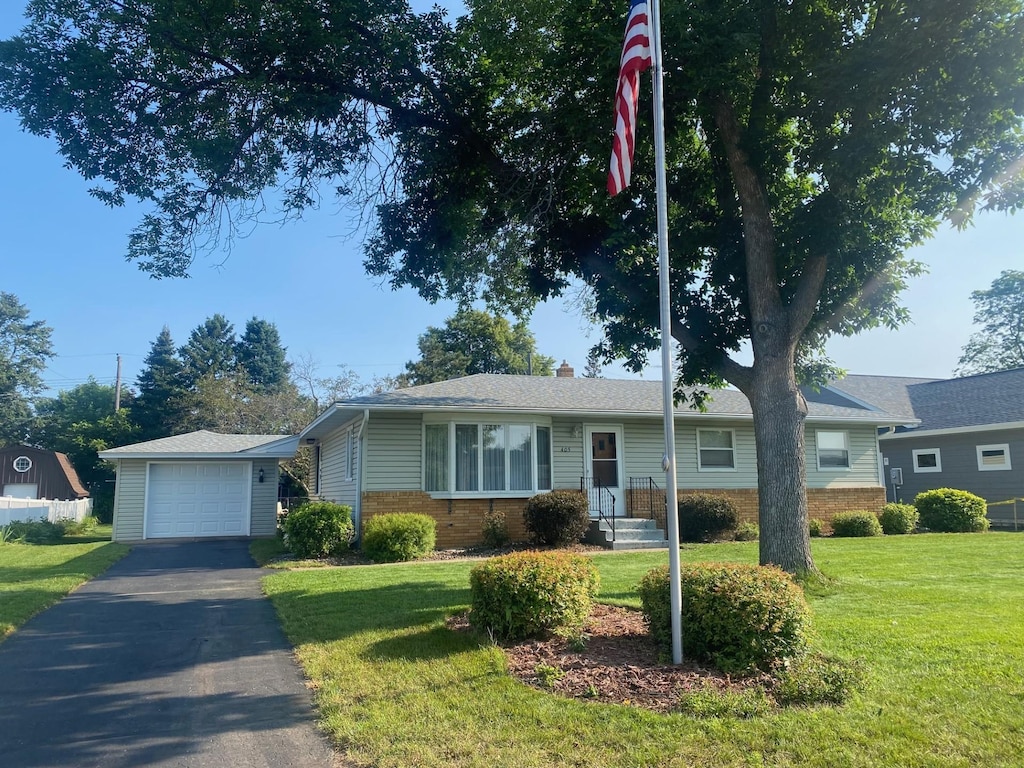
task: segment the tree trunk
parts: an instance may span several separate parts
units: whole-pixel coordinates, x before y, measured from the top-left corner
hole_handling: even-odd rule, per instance
[[[753,384],[748,395],[753,411],[756,443],[759,497],[760,563],[776,565],[791,573],[816,572],[810,549],[807,502],[804,425],[807,409],[806,402],[795,381],[792,360],[782,356],[759,360],[755,368]]]

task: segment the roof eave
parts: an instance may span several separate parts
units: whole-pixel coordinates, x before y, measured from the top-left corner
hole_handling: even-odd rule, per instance
[[[1024,429],[1024,420],[1014,422],[1004,422],[988,424],[936,429],[911,430],[899,433],[889,433],[878,436],[880,440],[886,441],[919,437],[926,437],[1000,431]]]

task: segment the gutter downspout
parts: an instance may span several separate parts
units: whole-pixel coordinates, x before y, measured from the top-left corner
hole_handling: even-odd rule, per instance
[[[353,521],[357,538],[361,538],[361,512],[362,492],[365,480],[365,434],[370,415],[370,409],[364,409],[363,416],[356,438],[356,443],[358,447],[358,470],[356,474],[356,486],[355,503],[353,509]]]

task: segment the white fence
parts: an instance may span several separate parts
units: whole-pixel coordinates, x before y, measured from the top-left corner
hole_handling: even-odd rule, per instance
[[[93,502],[91,498],[65,501],[57,500],[46,500],[22,499],[10,497],[0,497],[0,526],[13,521],[34,521],[44,517],[51,522],[56,522],[60,520],[71,520],[80,521],[91,514]]]

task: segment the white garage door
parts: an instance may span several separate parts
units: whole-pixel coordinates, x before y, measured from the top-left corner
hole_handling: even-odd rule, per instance
[[[243,462],[221,463],[154,463],[149,465],[145,533],[146,538],[224,536],[248,535],[250,514],[250,464]]]

